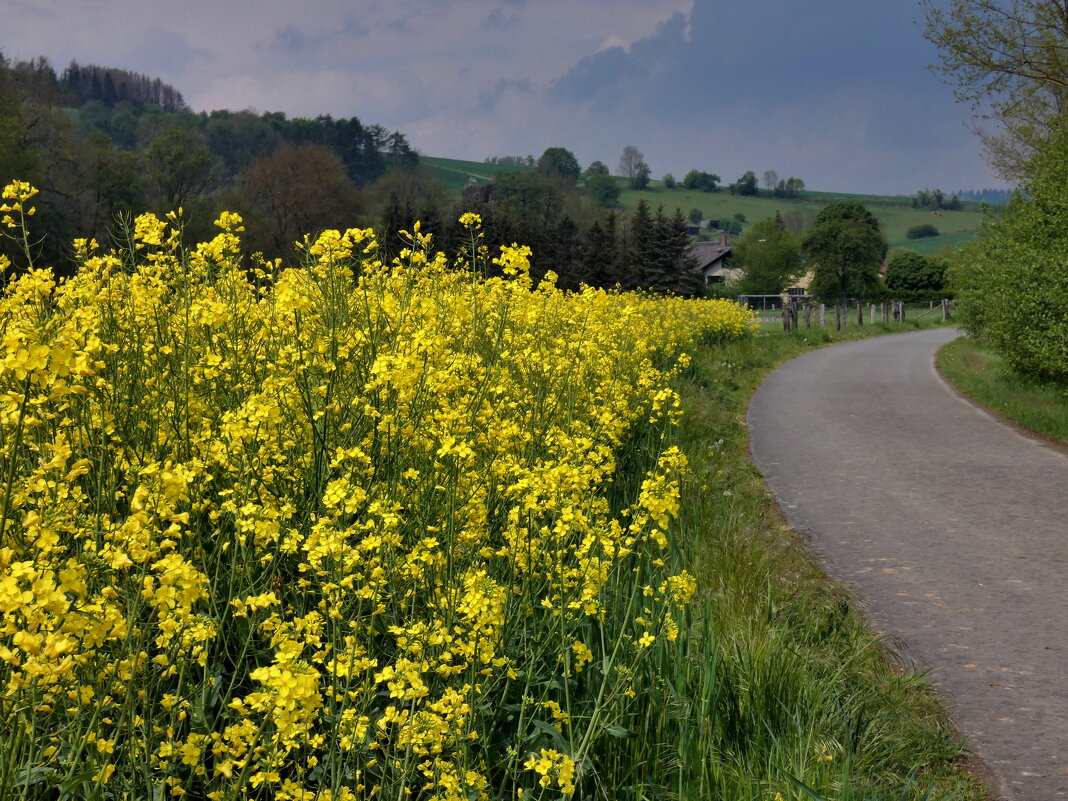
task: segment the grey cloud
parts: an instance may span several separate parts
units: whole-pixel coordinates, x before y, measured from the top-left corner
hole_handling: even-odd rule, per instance
[[[493,87],[479,93],[478,106],[481,111],[492,112],[496,110],[503,96],[507,93],[516,92],[529,95],[532,90],[531,82],[525,79],[519,80],[513,80],[501,79]]]
[[[293,24],[289,24],[275,32],[269,47],[279,47],[288,52],[301,53],[361,39],[371,33],[370,28],[354,19],[350,18],[345,20],[335,29],[326,34],[310,35]]]
[[[484,30],[497,31],[515,29],[519,22],[518,16],[514,13],[506,13],[503,8],[499,7],[492,10],[481,22],[481,26]]]
[[[316,43],[316,39],[309,36],[292,25],[287,25],[276,33],[273,40],[273,44],[280,46],[283,50],[299,52],[312,48]]]
[[[154,69],[171,81],[179,81],[189,74],[194,66],[216,63],[219,56],[208,49],[192,45],[184,38],[171,30],[153,29],[139,40],[130,51],[131,61],[135,63],[152,63]]]
[[[635,43],[628,49],[616,46],[608,48],[583,59],[554,82],[551,92],[556,98],[571,102],[594,101],[597,106],[607,108],[615,107],[622,98],[644,93],[650,78],[673,59],[673,53],[684,45],[687,20],[683,14],[677,14],[664,23],[650,36]]]

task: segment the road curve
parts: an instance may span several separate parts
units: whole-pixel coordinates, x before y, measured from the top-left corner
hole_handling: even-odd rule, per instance
[[[854,588],[877,631],[903,642],[909,655],[931,672],[970,748],[986,763],[998,798],[1020,801],[1068,799],[1068,454],[1025,435],[957,395],[938,376],[934,364],[935,351],[958,334],[951,329],[935,329],[838,345],[801,355],[772,372],[754,395],[748,411],[752,454],[789,523],[810,540],[831,575]]]

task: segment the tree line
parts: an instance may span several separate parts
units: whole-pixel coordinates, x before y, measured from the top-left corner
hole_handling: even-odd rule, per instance
[[[369,202],[365,191],[390,169],[418,167],[418,157],[400,132],[362,123],[358,118],[288,118],[282,113],[221,110],[195,113],[188,109],[180,93],[162,81],[125,70],[74,63],[59,75],[45,59],[9,62],[0,53],[0,183],[25,179],[39,188],[40,219],[36,220],[37,257],[62,273],[66,267],[69,244],[74,237],[105,238],[120,218],[148,210],[164,213],[182,206],[190,238],[211,238],[213,221],[222,209],[236,210],[247,218],[248,246],[269,256],[284,255],[293,240],[305,232],[369,223]]]
[[[460,197],[447,191],[422,170],[396,171],[386,174],[376,189],[383,202],[379,213],[383,251],[392,255],[407,244],[396,232],[409,229],[419,220],[423,231],[431,233],[436,247],[454,253],[467,243],[468,232],[457,221],[461,213],[470,211],[481,216],[483,242],[492,249],[502,244],[521,243],[532,247],[531,274],[538,281],[551,270],[562,288],[577,289],[582,285],[630,290],[640,288],[690,296],[702,292],[703,276],[694,270],[686,219],[679,209],[671,213],[642,201],[631,215],[603,204],[598,192],[609,182],[618,196],[618,185],[599,161],[580,173],[572,155],[563,148],[550,148],[531,166],[504,172],[489,184],[468,186]]]
[[[957,194],[953,194],[947,198],[944,192],[939,189],[925,189],[917,190],[911,201],[912,207],[918,209],[929,209],[933,211],[946,210],[958,210],[962,209],[962,203]]]
[[[180,92],[157,77],[153,77],[121,69],[90,64],[84,66],[73,61],[58,79],[58,88],[72,100],[71,105],[79,106],[96,101],[111,109],[125,102],[141,108],[153,104],[165,111],[175,113],[189,110]],[[48,74],[47,65],[42,65],[44,75]]]
[[[181,207],[188,242],[201,241],[216,234],[211,223],[223,209],[239,212],[245,219],[244,241],[249,251],[267,259],[290,257],[295,240],[327,228],[374,227],[380,232],[387,258],[405,246],[396,236],[419,219],[444,251],[456,252],[466,231],[456,222],[461,212],[474,211],[482,216],[484,241],[490,248],[518,241],[532,246],[535,278],[554,270],[562,287],[577,288],[582,284],[695,294],[701,290],[701,276],[694,274],[684,216],[643,205],[631,216],[618,212],[619,186],[604,164],[596,162],[583,172],[571,151],[551,146],[539,158],[503,157],[497,163],[515,168],[487,186],[471,187],[462,197],[449,193],[428,174],[402,134],[352,118],[288,118],[282,113],[221,110],[195,113],[186,106],[180,92],[156,79],[116,68],[74,64],[59,75],[45,59],[8,63],[0,54],[0,181],[25,180],[41,189],[34,226],[35,260],[63,272],[70,267],[69,248],[74,237],[92,237],[102,242],[132,216],[147,210],[162,214]]]
[[[926,256],[904,248],[886,260],[887,244],[877,219],[869,209],[858,201],[837,201],[824,206],[800,237],[789,232],[781,215],[755,222],[734,248],[735,264],[743,274],[732,290],[737,294],[781,294],[808,275],[807,293],[825,300],[876,299],[887,292],[897,295],[943,291],[949,261],[941,256]]]

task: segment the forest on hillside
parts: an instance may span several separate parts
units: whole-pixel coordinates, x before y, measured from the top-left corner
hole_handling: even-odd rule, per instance
[[[163,213],[182,206],[191,238],[213,235],[211,222],[223,208],[239,208],[249,221],[250,246],[269,254],[283,249],[305,232],[350,225],[363,214],[360,188],[371,184],[392,168],[418,166],[418,158],[402,134],[352,118],[288,118],[283,113],[221,110],[196,113],[189,109],[179,91],[158,79],[115,68],[73,63],[60,74],[44,59],[10,63],[0,55],[0,181],[24,180],[40,188],[39,257],[62,272],[65,250],[73,237],[94,237],[103,242],[123,217],[146,211]]]
[[[551,158],[502,175],[492,184],[457,193],[442,185],[421,163],[403,133],[351,118],[288,118],[284,113],[229,109],[193,112],[179,90],[158,79],[117,68],[73,63],[60,73],[45,59],[9,62],[0,55],[0,184],[22,179],[41,189],[34,229],[34,262],[63,274],[72,271],[71,241],[82,236],[103,243],[120,235],[125,221],[147,210],[161,215],[181,207],[188,242],[214,237],[213,222],[224,209],[243,216],[250,259],[291,259],[295,241],[328,228],[375,227],[389,258],[405,245],[396,232],[411,229],[417,219],[441,249],[455,251],[468,233],[457,221],[463,211],[477,212],[483,220],[482,243],[492,250],[517,241],[533,248],[532,270],[537,279],[552,269],[562,287],[575,289],[583,283],[696,294],[701,276],[693,274],[686,256],[688,241],[684,216],[644,207],[629,215],[607,207],[604,201]],[[0,243],[10,256],[13,242]],[[545,154],[559,154],[564,148],[549,148]]]

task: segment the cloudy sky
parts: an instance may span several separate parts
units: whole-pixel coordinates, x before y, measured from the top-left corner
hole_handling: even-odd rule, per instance
[[[549,146],[572,149],[582,166],[599,159],[615,170],[624,145],[637,145],[656,177],[700,168],[732,182],[748,169],[801,177],[812,190],[909,194],[924,186],[951,190],[1002,185],[984,163],[967,107],[955,104],[950,89],[924,67],[937,57],[922,35],[918,0],[389,0],[4,0],[0,49],[10,60],[46,55],[60,71],[73,59],[159,76],[179,89],[195,110],[248,108],[305,117],[325,113],[401,130],[421,154],[480,160],[492,155],[538,155]]]

